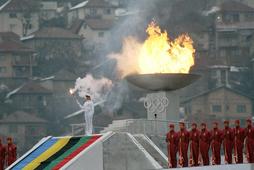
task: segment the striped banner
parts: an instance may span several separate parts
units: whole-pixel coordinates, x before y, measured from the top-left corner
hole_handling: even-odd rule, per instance
[[[98,139],[102,136],[101,135],[97,135],[95,136],[73,137],[56,138],[52,138],[47,141],[40,146],[32,152],[26,157],[18,163],[11,169],[14,170],[45,170],[59,169],[62,167],[84,150]]]

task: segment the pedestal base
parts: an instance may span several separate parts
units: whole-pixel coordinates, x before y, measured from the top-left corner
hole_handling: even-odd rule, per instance
[[[147,94],[146,98],[144,102],[144,105],[147,110],[147,119],[150,120],[156,120],[154,119],[161,120],[173,120],[178,121],[179,119],[179,95],[177,91],[171,91],[167,92],[161,92],[151,93]]]

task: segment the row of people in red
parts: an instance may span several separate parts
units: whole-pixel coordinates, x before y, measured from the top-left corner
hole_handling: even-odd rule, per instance
[[[16,161],[16,152],[17,154],[16,149],[17,151],[16,146],[13,142],[12,138],[8,137],[7,140],[7,144],[5,147],[2,143],[1,137],[0,140],[0,170],[3,170],[5,166],[9,166],[10,165],[14,162]]]
[[[254,127],[252,127],[252,122],[249,118],[246,122],[247,124],[246,128],[241,128],[239,119],[235,121],[235,127],[230,129],[229,121],[224,121],[224,129],[220,130],[217,122],[213,122],[213,128],[210,132],[207,128],[205,123],[201,123],[201,129],[199,130],[196,123],[193,123],[191,131],[187,131],[184,122],[179,122],[179,126],[180,132],[175,132],[173,123],[169,125],[170,131],[167,133],[166,140],[168,148],[168,162],[170,168],[174,168],[178,166],[181,167],[205,165],[210,165],[209,152],[210,148],[212,153],[211,162],[212,165],[217,165],[221,164],[221,146],[222,144],[225,157],[225,164],[232,164],[232,154],[234,157],[235,163],[243,163],[243,151],[245,147],[247,161],[250,163],[254,163]],[[178,163],[177,160],[177,152],[178,154]]]

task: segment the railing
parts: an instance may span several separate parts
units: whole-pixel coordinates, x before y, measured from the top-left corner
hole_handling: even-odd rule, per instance
[[[129,119],[127,120],[123,120],[123,123],[125,124],[119,124],[119,126],[115,126],[111,129],[109,129],[109,131],[126,132],[128,132],[132,134],[143,134],[151,136],[159,136],[164,137],[168,131],[169,130],[168,126],[169,124],[173,124],[175,125],[175,129],[178,130],[178,125],[179,121],[156,120],[138,119]],[[84,130],[85,124],[83,123],[79,124],[71,124],[71,134],[73,135],[77,135],[85,132],[85,128]],[[94,132],[97,133],[107,128],[107,127],[94,126]],[[187,128],[190,126],[188,125],[190,124],[186,123]]]
[[[131,133],[132,134],[143,134],[151,136],[165,136],[169,129],[168,126],[169,124],[173,124],[175,125],[175,129],[178,130],[178,125],[179,121],[174,121],[160,120],[156,120],[138,119],[135,119],[131,120],[127,120],[127,122],[130,121],[133,123],[125,123],[130,125],[128,126],[127,127],[127,132]],[[187,122],[186,126],[189,127],[189,125]]]
[[[85,123],[80,123],[78,124],[73,124],[69,125],[71,126],[71,132],[72,136],[78,135],[85,134]],[[94,129],[94,133],[98,133],[106,127],[94,126],[93,129]]]

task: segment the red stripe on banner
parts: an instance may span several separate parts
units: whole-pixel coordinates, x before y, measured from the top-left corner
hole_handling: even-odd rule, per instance
[[[67,163],[81,152],[93,143],[102,136],[94,136],[84,144],[71,153],[70,155],[65,158],[54,167],[53,170],[57,170],[64,166]]]

